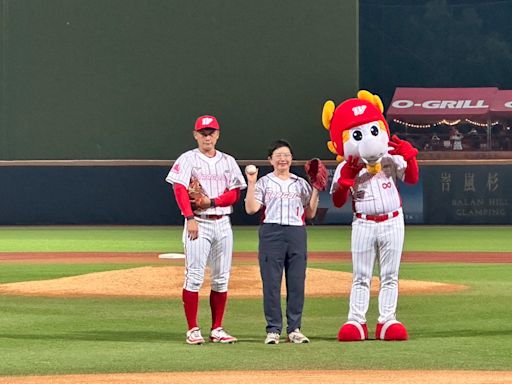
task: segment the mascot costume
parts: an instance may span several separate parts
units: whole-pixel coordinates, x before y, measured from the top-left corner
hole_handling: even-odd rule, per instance
[[[327,144],[330,151],[337,155],[337,160],[341,162],[336,169],[330,191],[335,207],[341,207],[346,203],[350,194],[352,198],[353,217],[351,243],[353,270],[353,279],[350,297],[348,321],[342,325],[338,333],[338,341],[360,341],[368,339],[368,332],[366,314],[369,306],[371,280],[375,261],[378,261],[380,272],[380,285],[378,299],[379,316],[374,337],[378,340],[408,340],[406,327],[395,318],[398,298],[398,276],[404,238],[404,221],[397,179],[409,184],[416,184],[419,178],[419,171],[416,158],[418,151],[410,143],[395,136],[390,137],[389,127],[383,115],[383,105],[379,97],[367,91],[359,91],[356,98],[348,99],[336,107],[333,101],[327,101],[324,106],[322,120],[324,127],[329,130],[331,140]]]

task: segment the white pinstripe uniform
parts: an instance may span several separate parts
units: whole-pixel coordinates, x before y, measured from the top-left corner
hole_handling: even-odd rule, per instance
[[[396,179],[403,179],[405,170],[407,165],[402,156],[386,154],[382,161],[382,171],[372,176],[364,167],[360,172],[351,191],[354,214],[351,242],[353,269],[353,281],[350,299],[350,306],[348,320],[366,324],[366,315],[369,305],[371,280],[376,257],[380,265],[379,315],[378,322],[384,323],[395,318],[398,296],[398,275],[404,239],[404,220],[401,205],[401,199],[396,184]],[[341,162],[335,172],[330,190],[331,194],[336,190],[339,177],[345,162]],[[366,215],[373,216],[387,215],[386,219],[379,217],[382,221],[369,220]]]
[[[288,180],[283,180],[279,178],[272,173],[270,173],[257,180],[255,188],[255,198],[257,202],[265,206],[264,217],[263,223],[273,223],[282,225],[305,226],[305,212],[304,207],[308,205],[312,194],[312,188],[308,182],[304,179],[292,174]]]
[[[227,292],[231,266],[233,247],[233,237],[229,214],[233,211],[232,205],[228,207],[211,207],[207,209],[193,211],[199,227],[199,237],[194,240],[190,240],[187,235],[186,222],[184,227],[183,238],[186,260],[185,280],[184,289],[193,292],[198,292],[203,284],[205,269],[208,263],[211,270],[211,289],[217,292]],[[203,154],[197,148],[186,152],[177,159],[167,176],[166,181],[172,184],[177,183],[181,184],[188,188],[191,177],[196,177],[200,182],[205,192],[209,198],[215,198],[221,195],[226,191],[238,188],[245,189],[247,185],[238,165],[233,157],[217,150],[215,156],[210,158]],[[222,216],[222,218],[216,219],[206,218],[211,215]]]

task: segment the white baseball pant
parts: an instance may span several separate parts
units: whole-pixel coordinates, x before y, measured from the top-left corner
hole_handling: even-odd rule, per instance
[[[394,320],[398,301],[398,277],[404,239],[404,219],[401,212],[397,217],[380,222],[356,218],[352,224],[352,233],[351,240],[353,271],[353,280],[350,298],[350,306],[348,320],[366,324],[366,315],[369,306],[371,281],[375,260],[378,260],[380,267],[380,286],[378,300],[379,315],[378,322],[383,323],[389,320]]]
[[[233,235],[230,221],[230,217],[227,215],[219,219],[215,220],[196,217],[199,226],[198,238],[194,240],[190,240],[187,235],[186,224],[183,234],[183,238],[185,253],[185,277],[184,288],[189,291],[194,292],[198,292],[202,286],[204,281],[206,267],[209,265],[211,272],[211,289],[217,292],[227,292],[231,268],[233,247]]]

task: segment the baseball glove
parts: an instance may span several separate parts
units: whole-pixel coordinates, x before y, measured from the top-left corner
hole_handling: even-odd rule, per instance
[[[195,177],[191,177],[191,178],[188,189],[188,193],[192,208],[194,210],[200,209],[201,201],[206,198],[207,198],[207,196],[201,184],[197,178]]]
[[[328,171],[326,167],[319,158],[314,158],[307,161],[304,167],[307,176],[311,185],[316,189],[320,191],[324,191],[326,189],[328,180]]]

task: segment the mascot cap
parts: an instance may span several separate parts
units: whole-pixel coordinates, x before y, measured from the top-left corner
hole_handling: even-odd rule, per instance
[[[213,116],[207,115],[203,115],[205,116],[201,116],[196,120],[195,125],[195,131],[198,131],[207,128],[218,130],[220,129],[217,119]]]
[[[338,106],[335,111],[330,126],[331,137],[341,137],[342,132],[361,125],[374,121],[382,121],[385,125],[389,137],[390,135],[389,128],[385,118],[378,108],[369,101],[355,98],[353,98],[345,101]]]

